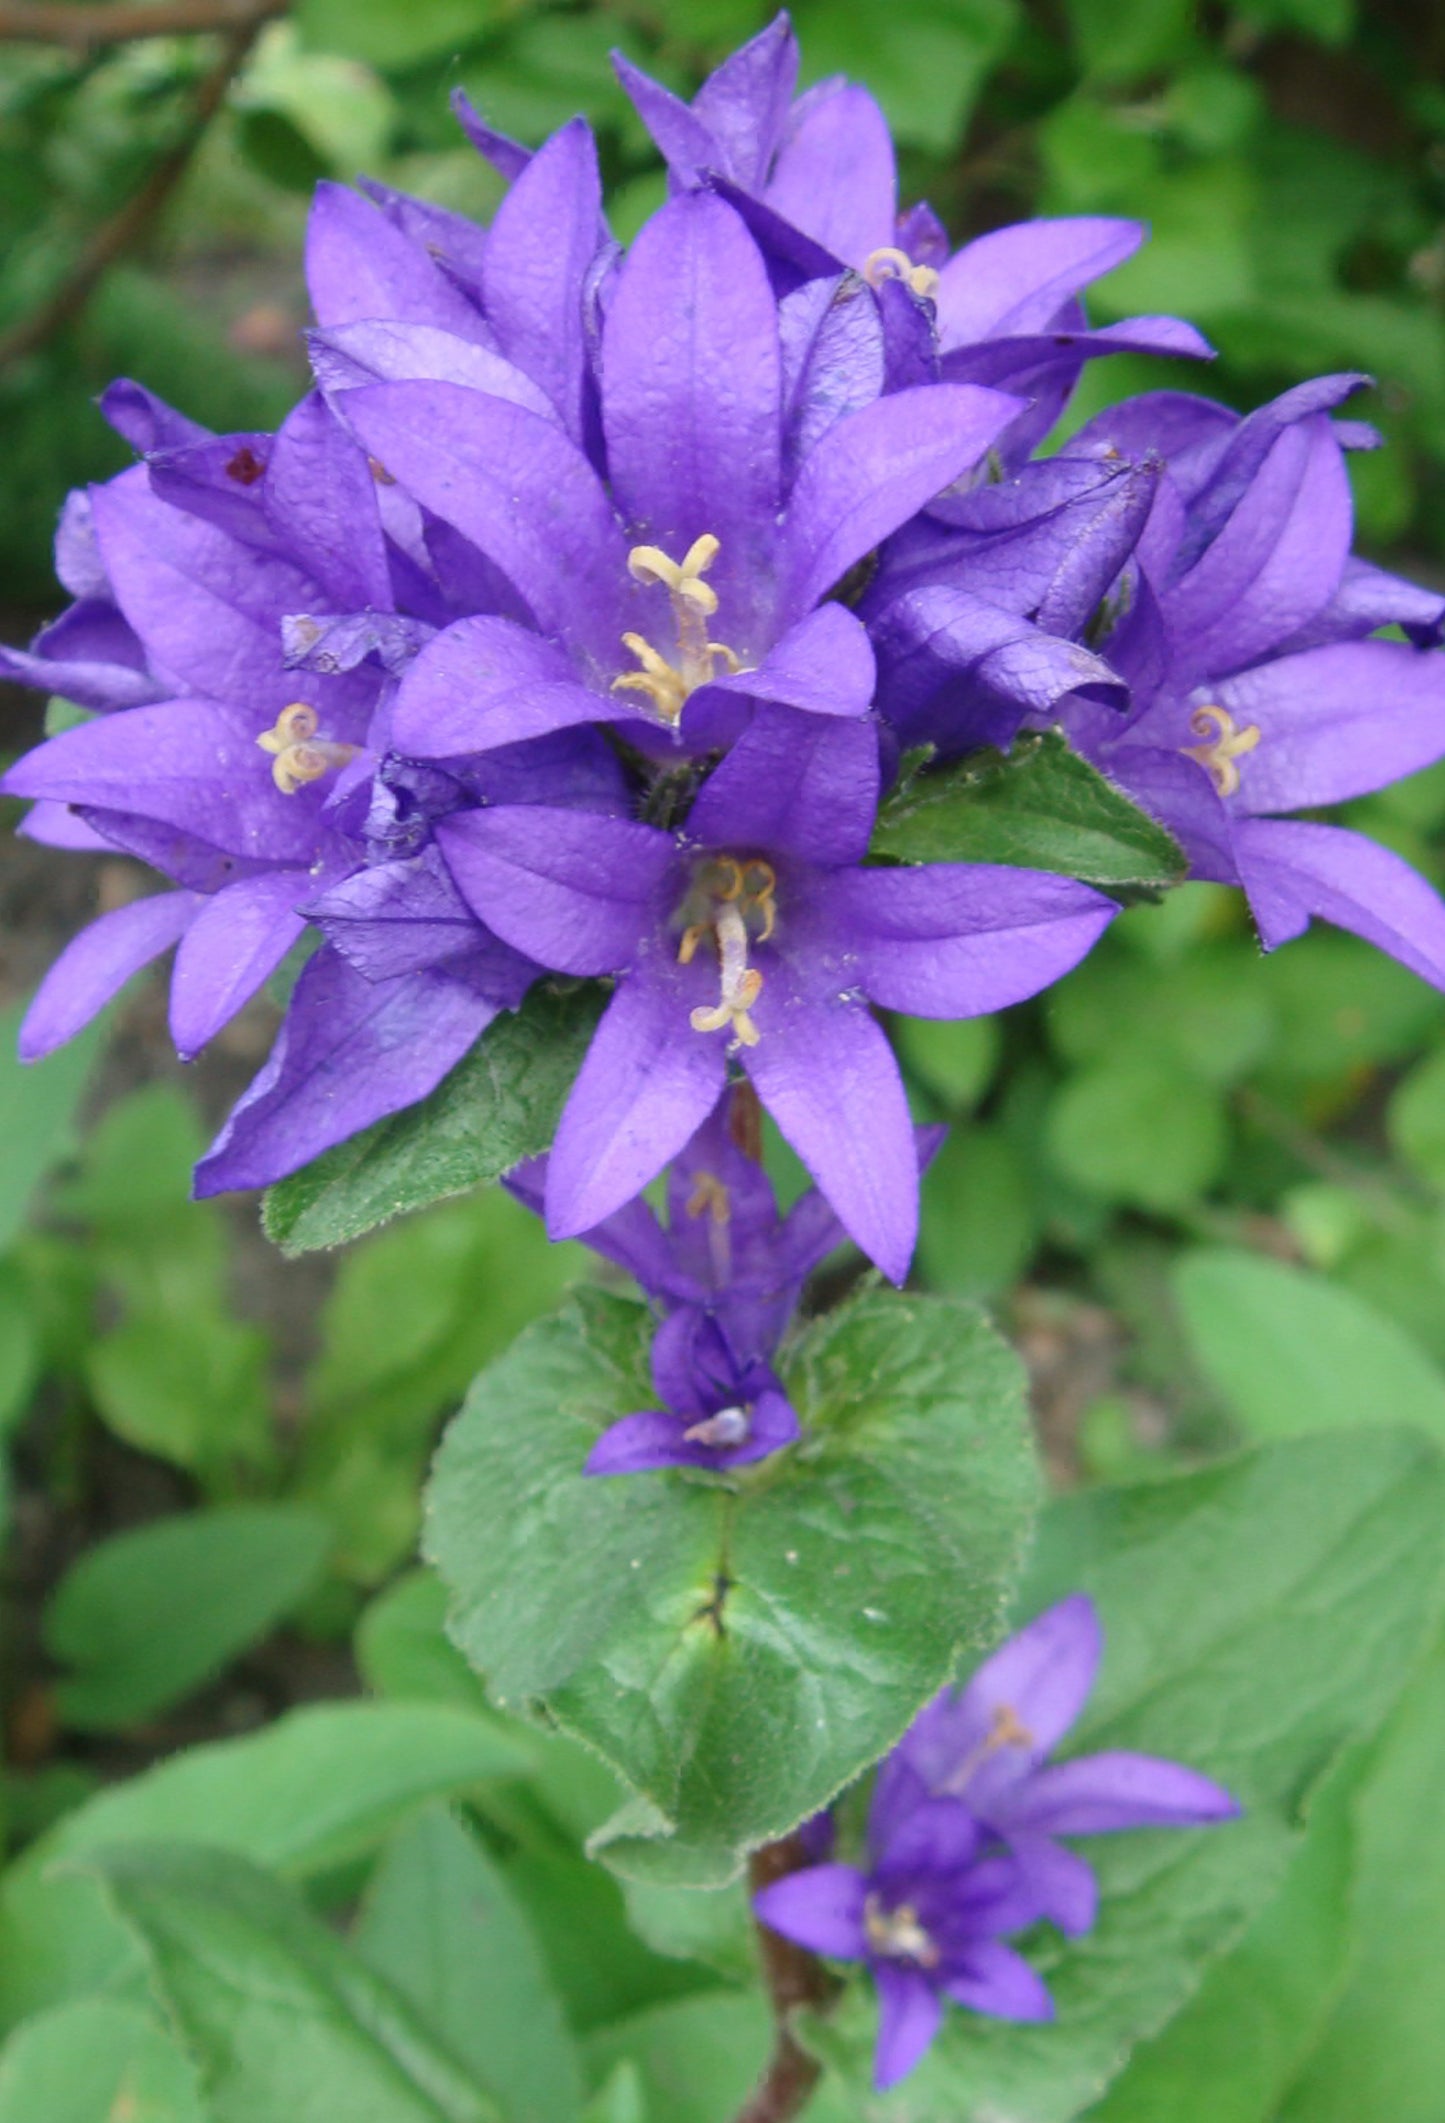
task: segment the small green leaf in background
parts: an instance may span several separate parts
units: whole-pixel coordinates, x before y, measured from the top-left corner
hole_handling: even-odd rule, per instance
[[[986,1298],[1010,1286],[1027,1263],[1038,1232],[1038,1210],[1026,1162],[1009,1135],[999,1127],[956,1124],[929,1169],[922,1193],[918,1264],[931,1288],[961,1297]]]
[[[354,1647],[356,1659],[364,1684],[375,1694],[396,1700],[452,1703],[468,1709],[485,1708],[483,1685],[445,1634],[447,1594],[439,1578],[430,1569],[418,1568],[399,1578],[369,1603],[357,1624]]]
[[[953,861],[1018,865],[1062,873],[1102,886],[1162,887],[1179,882],[1188,867],[1182,851],[1168,832],[1109,783],[1056,732],[1018,738],[1008,755],[986,751],[908,781],[882,806],[872,852],[910,863]]]
[[[44,1634],[49,1654],[74,1671],[57,1686],[57,1704],[64,1723],[84,1729],[111,1729],[142,1721],[184,1697],[295,1609],[320,1579],[330,1544],[330,1528],[318,1514],[290,1505],[235,1505],[151,1521],[88,1550],[60,1582],[45,1611]]]
[[[648,2116],[662,2123],[732,2123],[767,2061],[772,2037],[771,2017],[761,1995],[715,1994],[656,2006],[593,2036],[587,2046],[589,2064],[600,2079],[626,2062],[635,2065],[646,2092]]]
[[[271,1457],[270,1404],[267,1382],[269,1343],[260,1330],[216,1313],[136,1316],[94,1345],[87,1358],[86,1377],[97,1408],[108,1426],[127,1443],[199,1475],[224,1490],[241,1467],[265,1465]]]
[[[397,1833],[373,1878],[352,1943],[363,1960],[408,1999],[421,2021],[496,2098],[511,2123],[577,2123],[582,2093],[579,2061],[536,1939],[502,1874],[471,1833],[446,1809],[432,1806]]]
[[[1351,1964],[1342,1995],[1316,2054],[1279,2110],[1278,2123],[1437,2123],[1445,2064],[1445,2018],[1441,2012],[1440,1972],[1445,1963],[1445,1809],[1440,1805],[1441,1765],[1445,1758],[1445,1652],[1437,1649],[1401,1702],[1377,1747],[1355,1811],[1358,1849]]]
[[[500,1016],[429,1098],[357,1135],[266,1193],[266,1233],[289,1255],[339,1245],[389,1219],[490,1180],[547,1146],[600,1014],[601,998],[590,988],[559,995],[544,985],[531,992],[517,1013]]]
[[[20,1231],[37,1185],[54,1164],[70,1150],[75,1112],[105,1037],[105,1019],[96,1020],[67,1045],[38,1063],[24,1065],[16,1058],[16,1041],[25,1006],[0,1011],[0,1250],[9,1245]]]
[[[67,2006],[29,2021],[12,2035],[0,2054],[0,2123],[208,2123],[192,2064],[146,2012],[130,2004],[95,1998]]]
[[[1311,1805],[1306,1833],[1290,1863],[1280,1890],[1234,1949],[1212,1964],[1196,1994],[1154,2040],[1139,2047],[1100,2105],[1087,2111],[1091,2123],[1272,2123],[1282,2094],[1317,2041],[1344,1980],[1351,1952],[1355,1842],[1351,1807],[1359,1781],[1359,1763],[1347,1758]],[[1357,2120],[1372,2112],[1367,2103],[1357,2111]]]
[[[1092,1195],[1164,1213],[1185,1211],[1219,1176],[1229,1143],[1222,1097],[1213,1086],[1169,1063],[1146,1055],[1121,1054],[1082,1069],[1062,1086],[1048,1112],[1046,1143],[1052,1161],[1066,1178]]]
[[[1391,1142],[1401,1158],[1435,1189],[1445,1193],[1445,1047],[1426,1057],[1409,1074],[1394,1093],[1388,1109],[1388,1125]]]
[[[30,1308],[24,1280],[12,1262],[0,1259],[0,1436],[7,1432],[25,1410],[38,1377],[42,1356],[41,1338]]]
[[[460,1795],[486,1780],[521,1776],[530,1764],[526,1736],[501,1733],[494,1722],[444,1705],[413,1703],[345,1703],[294,1710],[258,1734],[192,1749],[96,1796],[27,1850],[0,1880],[0,2025],[114,1982],[126,1972],[127,1946],[90,1880],[57,1871],[55,1864],[113,1844],[175,1836],[228,1849],[297,1878],[312,1877],[372,1850],[418,1807],[435,1798]]]
[[[1414,1424],[1445,1443],[1445,1377],[1405,1331],[1355,1293],[1283,1263],[1237,1249],[1207,1249],[1184,1256],[1173,1272],[1173,1285],[1190,1340],[1201,1365],[1249,1436],[1266,1439],[1303,1431],[1373,1423]]]
[[[295,18],[303,40],[315,51],[341,54],[378,68],[406,68],[432,56],[447,56],[483,36],[506,12],[492,0],[368,0],[360,7],[352,0],[300,0]]]
[[[282,1883],[234,1854],[191,1846],[153,1843],[91,1853],[86,1867],[101,1878],[120,1916],[142,1942],[155,1987],[198,2064],[214,2123],[260,2123],[285,2117],[353,2118],[370,2123],[501,2123],[498,2109],[414,2017],[403,1998],[366,1968]]]
[[[952,1021],[898,1018],[891,1028],[906,1070],[921,1081],[935,1097],[952,1109],[968,1109],[975,1105],[986,1090],[998,1064],[1000,1041],[998,1022],[991,1016]]]
[[[826,0],[801,0],[792,13],[802,43],[806,81],[841,73],[866,81],[882,105],[897,140],[937,152],[946,151],[959,134],[991,72],[1004,55],[1020,18],[1017,0],[915,0],[907,7],[881,11],[839,7]]]
[[[1378,1431],[1292,1440],[1185,1476],[1065,1497],[1048,1511],[1021,1607],[1030,1614],[1079,1589],[1099,1606],[1107,1651],[1093,1696],[1069,1743],[1070,1751],[1135,1749],[1188,1763],[1221,1780],[1242,1802],[1240,1820],[1186,1836],[1177,1831],[1098,1838],[1085,1845],[1102,1887],[1098,1928],[1078,1941],[1044,1938],[1029,1951],[1055,1996],[1057,2021],[1042,2027],[1005,2026],[956,2010],[918,2073],[876,2108],[876,2123],[952,2123],[994,2115],[1070,2123],[1122,2067],[1131,2045],[1156,2032],[1199,1985],[1212,1959],[1243,1936],[1285,1882],[1314,1792],[1347,1748],[1373,1733],[1400,1695],[1438,1623],[1445,1556],[1445,1470],[1433,1446],[1408,1432]],[[815,2039],[861,2079],[874,2028],[874,2009],[853,1997]],[[1365,2106],[1350,2111],[1354,2123],[1393,2111]]]
[[[1033,1514],[1036,1481],[1016,1360],[969,1306],[872,1290],[809,1328],[783,1367],[805,1430],[804,1444],[734,1485],[668,1475],[597,1481],[580,1472],[591,1440],[611,1418],[651,1403],[649,1313],[603,1292],[580,1292],[561,1315],[532,1329],[477,1381],[440,1452],[430,1494],[429,1553],[453,1593],[452,1633],[504,1704],[542,1698],[560,1724],[598,1750],[645,1801],[624,1852],[613,1839],[608,1855],[624,1870],[675,1857],[665,1838],[706,1855],[700,1874],[719,1882],[736,1869],[739,1850],[787,1831],[880,1754],[966,1651],[990,1642]]]

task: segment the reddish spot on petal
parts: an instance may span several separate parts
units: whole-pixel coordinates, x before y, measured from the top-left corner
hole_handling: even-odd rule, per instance
[[[247,488],[253,485],[264,476],[265,466],[249,445],[243,445],[225,465],[226,476]]]

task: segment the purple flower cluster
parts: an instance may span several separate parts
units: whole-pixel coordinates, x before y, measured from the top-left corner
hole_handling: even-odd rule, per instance
[[[757,1913],[772,1929],[819,1954],[868,1963],[881,2002],[875,2082],[883,2090],[913,2070],[937,2033],[946,1999],[1005,2020],[1050,2020],[1055,2009],[1041,1978],[1007,1939],[1046,1920],[1071,1937],[1090,1931],[1097,1915],[1097,1885],[1088,1861],[1057,1839],[1150,1827],[1198,1827],[1227,1820],[1240,1810],[1230,1794],[1203,1775],[1171,1761],[1125,1752],[1098,1753],[1049,1764],[1046,1758],[1078,1718],[1091,1690],[1103,1648],[1097,1614],[1087,1596],[1065,1599],[1016,1634],[985,1662],[961,1691],[947,1690],[926,1707],[879,1770],[871,1804],[866,1868],[826,1861],[792,1873],[757,1895]]]
[[[21,1036],[31,1058],[67,1039],[142,965],[174,946],[170,1025],[181,1054],[196,1055],[284,961],[309,943],[273,1052],[197,1170],[198,1191],[265,1185],[431,1091],[496,1016],[547,974],[608,980],[612,998],[563,1115],[543,1187],[554,1237],[611,1227],[746,1077],[849,1234],[893,1279],[906,1275],[917,1227],[917,1156],[900,1077],[874,1008],[952,1019],[1036,994],[1085,955],[1116,908],[1079,881],[1015,867],[870,863],[874,817],[906,748],[952,755],[1050,723],[1179,836],[1196,875],[1242,883],[1269,944],[1326,915],[1445,984],[1445,908],[1397,856],[1330,825],[1282,817],[1372,789],[1445,753],[1441,602],[1352,559],[1343,452],[1374,438],[1329,414],[1358,379],[1311,384],[1246,419],[1177,392],[1135,398],[1035,460],[1087,359],[1123,349],[1207,355],[1191,326],[1151,316],[1091,331],[1079,293],[1143,240],[1137,224],[1090,217],[1003,228],[954,252],[926,206],[900,213],[891,140],[867,92],[835,80],[794,99],[798,49],[782,16],[683,103],[624,64],[624,79],[668,164],[671,194],[624,255],[607,232],[593,137],[575,120],[530,156],[459,103],[461,123],[509,184],[489,229],[380,186],[319,188],[307,246],[314,386],[276,434],[211,435],[126,382],[102,402],[140,462],[66,507],[57,558],[75,603],[4,671],[89,711],[8,773],[35,839],[142,857],[171,887],[104,916],[74,941],[40,989]],[[659,1350],[659,1396],[714,1441],[767,1336],[713,1346],[716,1322]],[[746,1390],[783,1425],[776,1387],[750,1375]]]

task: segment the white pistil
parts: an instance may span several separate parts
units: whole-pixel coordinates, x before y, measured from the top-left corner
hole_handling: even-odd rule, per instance
[[[736,904],[726,903],[718,908],[713,925],[718,946],[721,975],[720,1001],[714,1006],[697,1006],[690,1014],[690,1024],[695,1031],[710,1032],[730,1029],[735,1040],[743,1046],[755,1046],[761,1036],[749,1013],[763,987],[763,974],[748,964],[749,935],[743,915]]]
[[[862,278],[875,289],[886,279],[901,279],[917,297],[930,298],[936,293],[940,276],[936,269],[926,265],[915,264],[908,254],[898,247],[886,246],[872,251],[863,264]]]
[[[1204,704],[1191,713],[1190,728],[1195,734],[1210,741],[1199,745],[1182,747],[1183,752],[1207,769],[1218,795],[1225,799],[1238,791],[1242,779],[1236,761],[1252,752],[1261,740],[1261,730],[1253,723],[1240,728],[1226,709],[1214,704]]]
[[[911,1960],[925,1969],[938,1966],[940,1952],[912,1905],[904,1902],[892,1910],[885,1909],[878,1895],[870,1893],[864,1903],[864,1927],[870,1949],[881,1958]]]
[[[685,1440],[720,1449],[732,1449],[746,1442],[751,1430],[751,1418],[748,1410],[742,1406],[730,1406],[691,1426],[684,1433]]]
[[[306,703],[292,703],[281,710],[273,727],[256,738],[257,746],[273,755],[272,774],[276,786],[283,795],[294,795],[299,789],[349,762],[357,754],[358,746],[316,739],[318,720],[315,709]]]
[[[644,544],[629,551],[628,569],[637,581],[667,588],[677,636],[677,661],[669,661],[641,633],[625,632],[622,643],[642,668],[613,679],[612,690],[641,692],[647,696],[662,719],[675,726],[691,693],[714,679],[719,661],[730,674],[741,669],[739,657],[727,645],[709,639],[707,623],[717,610],[717,595],[702,578],[720,550],[717,538],[707,533],[695,540],[680,564],[673,561],[661,548]]]

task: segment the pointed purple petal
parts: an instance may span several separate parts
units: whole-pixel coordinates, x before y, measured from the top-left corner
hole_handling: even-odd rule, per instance
[[[511,184],[523,174],[531,159],[531,151],[488,126],[478,113],[463,88],[455,88],[450,99],[453,113],[474,148]]]
[[[941,344],[952,347],[1005,335],[1042,331],[1054,320],[1065,301],[1135,252],[1147,233],[1142,223],[1099,217],[1035,220],[995,230],[962,247],[943,268],[935,295]]]
[[[764,1924],[807,1949],[837,1959],[861,1959],[866,1951],[863,1911],[868,1883],[852,1865],[824,1864],[794,1872],[762,1889],[753,1899],[754,1911]]]
[[[1098,1913],[1098,1883],[1092,1868],[1081,1856],[1043,1835],[1010,1831],[1009,1844],[1020,1869],[1028,1896],[1035,1902],[1035,1914],[1055,1924],[1067,1936],[1082,1936],[1092,1929]],[[1001,1931],[1023,1927],[1004,1924]],[[1034,1921],[1032,1914],[1024,1922]]]
[[[1433,887],[1399,855],[1358,833],[1312,822],[1252,819],[1237,822],[1234,839],[1239,871],[1265,947],[1270,950],[1302,933],[1312,916],[1327,920],[1375,944],[1435,986],[1445,989],[1445,905]]]
[[[377,498],[377,483],[363,453],[342,428],[321,394],[309,393],[277,432],[261,487],[262,505],[274,529],[285,537],[291,552],[328,594],[338,611],[391,608],[391,582]]]
[[[878,733],[873,723],[805,715],[794,709],[772,708],[760,713],[701,789],[688,819],[688,836],[715,848],[754,848],[792,855],[802,861],[832,865],[858,862],[866,851],[876,812],[879,784]]]
[[[743,1050],[742,1061],[763,1102],[812,1175],[848,1233],[894,1282],[904,1281],[916,1242],[918,1182],[907,1103],[889,1042],[863,1006],[851,997],[788,991],[782,973],[774,973],[753,1013],[761,1034],[758,1045]]]
[[[704,82],[692,107],[726,151],[726,173],[750,189],[762,186],[787,121],[798,76],[800,57],[798,44],[786,14],[779,14],[766,28],[725,59]]]
[[[936,2036],[943,2015],[942,1999],[922,1971],[884,1961],[875,1961],[873,1969],[879,2000],[879,2026],[874,2066],[874,2088],[881,2093],[901,2081],[915,2069]]]
[[[17,835],[45,846],[85,853],[112,853],[114,846],[65,804],[39,799],[16,828]]]
[[[764,197],[765,203],[846,264],[860,270],[874,251],[894,244],[897,212],[896,174],[891,134],[880,107],[865,88],[839,82],[826,82],[799,102]]]
[[[859,869],[836,879],[832,891],[835,918],[856,961],[856,977],[869,997],[883,1006],[927,1017],[954,1018],[985,1014],[1037,993],[1078,963],[1118,912],[1116,903],[1074,880],[1006,866],[937,864],[908,869]]]
[[[976,1800],[987,1779],[990,1802],[1001,1785],[1015,1786],[1075,1723],[1092,1689],[1103,1647],[1102,1631],[1091,1599],[1078,1593],[1053,1606],[1012,1636],[979,1667],[960,1694],[940,1696],[920,1717],[904,1743],[909,1759],[931,1788]],[[1028,1738],[981,1756],[1000,1712],[1007,1712]]]
[[[850,568],[973,465],[1021,407],[1016,399],[971,385],[939,385],[897,392],[834,424],[805,461],[789,502],[784,527],[780,616],[800,615],[821,601]]]
[[[588,366],[583,297],[588,272],[605,236],[596,148],[590,127],[579,117],[560,129],[531,159],[502,202],[492,222],[485,253],[484,288],[487,314],[504,355],[543,386],[573,439],[581,442]]]
[[[72,1038],[112,999],[133,975],[177,941],[204,902],[188,891],[159,893],[106,913],[78,934],[49,969],[29,1007],[19,1032],[18,1049],[21,1061],[35,1062]]]
[[[393,742],[408,758],[457,758],[529,739],[555,730],[596,720],[607,711],[596,695],[579,685],[573,663],[555,643],[503,617],[482,616],[462,619],[429,642],[402,676],[393,714]]]
[[[612,52],[611,60],[615,73],[668,166],[670,174],[681,184],[695,186],[704,170],[724,166],[725,151],[709,125],[671,91],[642,72],[619,51]]]
[[[763,658],[757,668],[717,680],[708,690],[825,715],[862,716],[870,710],[873,697],[875,664],[867,630],[857,616],[838,603],[826,603],[793,625]]]
[[[953,2001],[988,2017],[1020,2022],[1046,2022],[1056,2017],[1053,2002],[1043,1981],[1021,1955],[998,1940],[981,1940],[955,1958],[942,1988]]]
[[[674,198],[643,227],[620,273],[602,344],[602,406],[611,478],[620,511],[637,536],[679,561],[698,537],[711,533],[721,545],[707,578],[719,601],[712,629],[740,655],[753,654],[761,643],[749,635],[772,568],[780,490],[781,365],[775,305],[762,257],[736,212],[708,192]]]
[[[415,498],[460,531],[506,574],[530,607],[543,631],[582,642],[607,663],[621,666],[622,601],[627,589],[626,550],[606,495],[588,461],[554,425],[515,405],[446,383],[402,383],[374,385],[347,393],[344,413],[368,449]]]
[[[1237,808],[1256,814],[1325,806],[1371,792],[1428,766],[1445,754],[1445,657],[1398,643],[1369,641],[1329,646],[1278,659],[1227,681],[1211,693],[1242,729],[1254,723],[1262,740],[1241,762]]]
[[[1008,1832],[1016,1828],[1035,1835],[1086,1835],[1157,1826],[1187,1827],[1208,1825],[1238,1816],[1240,1805],[1224,1787],[1182,1764],[1140,1754],[1120,1751],[1098,1753],[1040,1769],[1012,1794],[998,1824]]]
[[[633,965],[658,926],[658,899],[674,872],[677,859],[672,837],[643,824],[539,805],[486,808],[440,821],[436,836],[463,896],[483,920],[513,947],[554,970],[580,975],[617,973]]]
[[[665,1410],[637,1412],[621,1417],[600,1434],[588,1454],[582,1471],[589,1476],[629,1475],[679,1466],[712,1466],[715,1457],[704,1447],[687,1443],[684,1434],[688,1419]]]
[[[143,385],[123,377],[112,382],[100,397],[100,411],[110,426],[126,440],[139,455],[146,456],[157,450],[179,447],[206,439],[211,431],[172,408]]]
[[[306,336],[314,370],[321,388],[337,394],[377,381],[432,381],[458,384],[522,406],[555,424],[558,416],[546,394],[534,380],[493,349],[439,328],[395,320],[371,320],[324,330],[311,330]]]
[[[306,926],[296,907],[313,883],[306,871],[280,870],[237,881],[207,901],[180,942],[170,994],[170,1031],[182,1060],[191,1060],[237,1012],[271,974]]]
[[[490,336],[482,316],[420,246],[411,241],[370,201],[340,185],[324,181],[317,187],[306,234],[306,274],[314,315],[322,328],[395,317],[440,328],[483,341]]]
[[[440,973],[412,974],[391,982],[368,982],[333,951],[322,949],[304,967],[271,1056],[234,1109],[195,1173],[196,1197],[272,1184],[376,1121],[423,1099],[464,1055],[497,1013],[497,1006],[465,981]]]
[[[688,1013],[696,993],[670,959],[653,960],[621,982],[598,1029],[564,1111],[549,1163],[547,1197],[549,1234],[557,1239],[578,1235],[607,1218],[638,1193],[681,1148],[715,1105],[727,1076],[724,1042],[692,1030]]]

